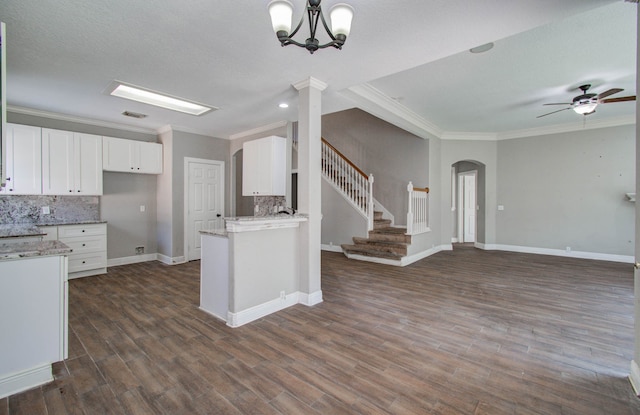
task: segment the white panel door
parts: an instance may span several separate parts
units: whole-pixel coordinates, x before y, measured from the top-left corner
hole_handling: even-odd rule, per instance
[[[97,135],[74,133],[75,139],[74,151],[75,161],[75,169],[74,173],[76,190],[76,194],[85,195],[102,195],[103,191],[102,150],[102,137]]]
[[[7,124],[6,146],[7,182],[5,187],[0,190],[0,194],[42,194],[42,188],[41,145],[41,128],[15,124]]]
[[[73,132],[50,129],[42,129],[42,194],[65,195],[71,195],[76,192],[74,180],[74,139]]]
[[[187,260],[196,260],[201,258],[201,241],[200,230],[222,229],[224,225],[223,215],[224,211],[224,162],[193,159],[185,159],[185,172],[187,176],[187,183],[186,187],[188,191],[187,200],[188,205],[186,211],[186,228],[185,236],[187,244],[186,249]]]
[[[476,175],[465,175],[464,178],[464,242],[475,242],[476,216]]]

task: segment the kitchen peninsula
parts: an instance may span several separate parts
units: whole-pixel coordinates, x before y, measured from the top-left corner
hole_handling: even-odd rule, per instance
[[[0,331],[2,335],[0,342],[0,399],[53,380],[51,364],[67,357],[67,256],[71,252],[70,248],[60,241],[42,241],[36,228],[25,230],[26,234],[14,229],[9,237],[13,242],[2,242],[6,238],[0,239],[0,290],[3,294],[3,299],[0,303]],[[24,237],[19,242],[15,237]],[[33,237],[31,241],[25,239]]]
[[[308,220],[306,215],[296,215],[282,214],[271,216],[225,218],[225,229],[201,231],[201,281],[200,308],[226,322],[228,326],[237,327],[300,302],[299,283],[300,267],[299,256],[300,223]]]

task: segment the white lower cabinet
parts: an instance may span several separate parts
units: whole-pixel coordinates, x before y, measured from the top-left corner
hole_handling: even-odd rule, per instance
[[[68,254],[68,270],[70,279],[106,273],[107,261],[107,232],[105,223],[98,224],[61,225],[57,226],[43,226],[40,229],[48,234],[42,239],[57,239],[64,243],[72,249],[72,253]]]
[[[0,399],[46,383],[53,380],[52,363],[60,361],[68,357],[67,328],[67,258],[63,256],[38,256],[11,260],[0,261],[0,290],[2,297],[0,304],[0,332],[2,336],[0,343]]]

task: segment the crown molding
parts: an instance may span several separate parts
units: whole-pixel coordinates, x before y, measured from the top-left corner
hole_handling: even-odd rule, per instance
[[[63,121],[78,123],[100,127],[112,128],[139,133],[152,134],[156,135],[156,130],[149,128],[136,127],[129,125],[86,118],[40,110],[10,105],[7,107],[7,111],[19,114],[34,116]]]
[[[287,121],[279,121],[274,123],[258,127],[238,133],[230,135],[229,138],[231,140],[242,138],[253,135],[265,132],[279,128],[286,127],[288,123]]]
[[[440,137],[443,140],[459,140],[482,141],[495,141],[499,138],[497,133],[488,133],[468,132],[464,132],[444,131]]]
[[[355,101],[358,107],[388,122],[406,130],[424,139],[428,139],[434,136],[440,138],[443,132],[440,128],[391,98],[379,90],[367,84],[363,84],[348,88],[341,92],[354,101]]]
[[[579,122],[570,123],[530,129],[515,130],[497,133],[497,140],[503,140],[539,136],[564,133],[578,131],[613,127],[636,124],[636,115],[628,115],[630,116],[613,117],[600,120],[594,120],[587,118]]]
[[[328,84],[313,77],[308,78],[303,80],[292,84],[292,85],[296,90],[300,91],[300,90],[308,87],[312,87],[321,91],[324,91],[328,86]]]

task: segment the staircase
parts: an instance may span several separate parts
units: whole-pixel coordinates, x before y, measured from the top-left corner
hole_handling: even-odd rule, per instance
[[[344,244],[340,246],[347,257],[357,259],[372,260],[376,262],[388,262],[395,263],[407,255],[408,247],[411,243],[411,235],[406,235],[406,228],[396,227],[389,226],[392,221],[382,218],[382,212],[375,211],[374,214],[374,223],[373,230],[368,231],[368,238],[356,237],[353,238],[354,245]]]

